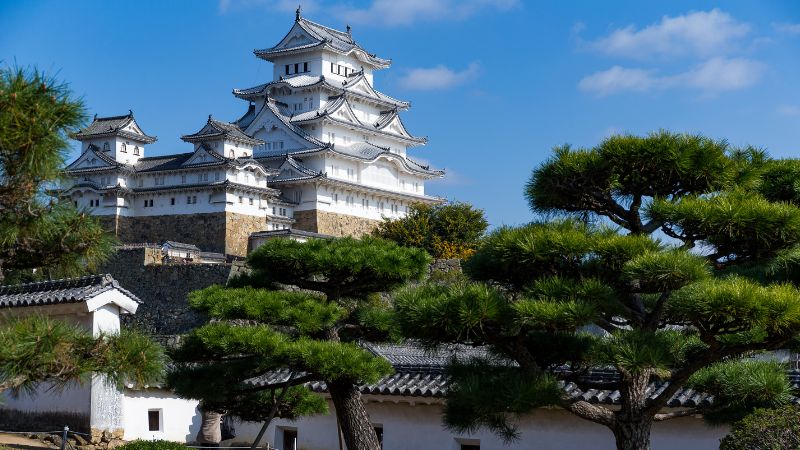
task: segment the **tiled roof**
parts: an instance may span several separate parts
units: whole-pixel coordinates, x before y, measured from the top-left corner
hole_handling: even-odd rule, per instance
[[[72,137],[78,140],[90,139],[92,138],[116,135],[129,138],[129,139],[150,144],[158,139],[154,136],[149,136],[143,133],[137,133],[122,129],[135,121],[132,111],[128,115],[99,118],[95,116],[91,124],[84,128],[72,134]],[[139,124],[135,124],[137,129]]]
[[[196,245],[172,241],[164,241],[164,244],[172,248],[177,249],[191,250],[192,251],[200,252],[200,249]]]
[[[102,275],[92,275],[79,278],[55,280],[15,285],[0,286],[0,308],[20,307],[59,304],[84,302],[104,292],[112,290],[119,290],[137,303],[142,303],[134,294],[120,287],[117,281],[109,274]]]
[[[214,119],[209,115],[207,123],[199,131],[195,133],[182,136],[181,139],[187,142],[200,142],[212,139],[224,138],[230,140],[236,141],[252,145],[259,145],[264,143],[263,141],[250,137],[241,130],[237,124],[219,121]]]
[[[320,46],[324,46],[337,52],[344,54],[348,54],[354,51],[359,51],[364,54],[366,61],[377,67],[387,67],[391,64],[390,60],[380,58],[375,55],[368,52],[355,42],[349,30],[345,32],[333,29],[311,21],[301,17],[298,11],[296,23],[299,27],[306,31],[316,42],[280,48],[274,47],[261,50],[255,50],[254,52],[258,57],[269,60],[273,57],[281,54],[298,51],[311,49]],[[285,37],[280,41],[282,42],[287,38]]]
[[[447,391],[448,379],[445,368],[452,359],[464,362],[476,357],[480,358],[491,357],[486,349],[463,346],[449,346],[432,351],[411,343],[401,344],[386,344],[362,343],[363,347],[378,356],[382,357],[392,364],[395,373],[383,378],[376,383],[359,387],[361,393],[371,395],[389,395],[423,397],[444,397]],[[575,383],[566,383],[564,387],[565,394],[574,399],[580,398],[588,402],[596,404],[619,405],[621,396],[619,390],[599,389],[581,390]],[[713,403],[713,396],[687,388],[679,390],[669,401],[667,407],[683,407],[706,406]],[[247,382],[253,384],[269,384],[286,382],[289,374],[289,370],[280,370]],[[603,382],[614,381],[617,376],[614,370],[597,370],[589,373],[584,381]],[[648,392],[650,399],[654,399],[668,386],[668,382],[661,381],[649,383]],[[800,386],[800,371],[792,370],[788,372],[791,385],[796,389]],[[307,384],[309,388],[317,392],[326,392],[325,382],[314,381]],[[293,377],[300,378],[306,374],[298,373]],[[800,403],[800,399],[796,398],[794,403]]]
[[[410,106],[410,102],[399,100],[374,89],[370,86],[373,93],[368,94],[350,89],[358,83],[363,76],[363,72],[359,72],[355,78],[346,81],[341,84],[335,84],[330,82],[323,76],[298,75],[287,77],[283,77],[279,80],[265,83],[249,88],[232,90],[235,97],[252,100],[258,98],[266,96],[269,87],[282,84],[286,84],[293,88],[309,87],[320,84],[337,93],[337,95],[347,94],[376,101],[399,108],[406,109]]]

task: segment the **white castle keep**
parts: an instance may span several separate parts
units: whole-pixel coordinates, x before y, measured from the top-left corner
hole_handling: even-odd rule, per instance
[[[293,229],[336,236],[361,235],[370,231],[383,217],[403,217],[412,203],[442,201],[425,193],[425,181],[445,174],[408,158],[408,149],[426,144],[426,139],[409,134],[399,115],[411,105],[375,90],[372,72],[389,67],[391,62],[368,52],[354,41],[349,26],[344,33],[304,19],[298,8],[294,25],[275,47],[254,51],[256,56],[274,64],[272,81],[250,88],[233,90],[233,95],[250,103],[244,116],[230,123],[210,117],[198,132],[181,137],[194,148],[190,152],[160,156],[145,156],[146,146],[157,140],[144,132],[132,115],[98,118],[72,136],[82,143],[82,154],[66,168],[73,181],[63,192],[78,206],[87,208],[125,243],[172,240],[196,244],[204,250],[245,255],[249,235],[254,232]]]

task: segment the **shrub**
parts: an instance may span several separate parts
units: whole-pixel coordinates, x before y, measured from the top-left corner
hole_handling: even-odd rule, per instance
[[[133,440],[117,448],[120,450],[187,450],[187,447],[181,443],[163,440]]]
[[[416,204],[409,207],[409,211],[406,217],[395,219],[385,218],[375,231],[375,235],[395,242],[404,246],[421,248],[425,250],[435,258],[467,258],[473,254],[488,226],[482,210],[476,209],[468,203],[456,202],[438,205]]]
[[[720,450],[773,450],[800,449],[800,408],[794,405],[788,405],[775,409],[759,409],[734,424],[730,433],[720,441]]]

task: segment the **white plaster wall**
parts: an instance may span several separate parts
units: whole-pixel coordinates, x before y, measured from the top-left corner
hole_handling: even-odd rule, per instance
[[[159,390],[136,391],[126,389],[122,398],[123,424],[126,440],[143,439],[149,440],[156,439],[161,439],[180,442],[190,442],[194,441],[200,426],[200,414],[197,408],[198,401],[179,398],[170,392]],[[161,431],[149,431],[148,410],[157,409],[161,410]]]
[[[382,403],[369,402],[366,406],[372,422],[383,427],[383,450],[429,449],[448,450],[458,450],[459,439],[479,441],[482,449],[513,450],[573,450],[578,449],[615,450],[613,434],[605,427],[580,419],[562,410],[552,409],[541,409],[520,421],[521,439],[506,446],[497,436],[483,429],[473,434],[461,434],[445,429],[441,422],[441,406],[436,404],[430,405],[386,402]],[[651,438],[653,450],[717,450],[720,438],[727,434],[727,429],[707,427],[700,418],[684,418],[655,424]],[[282,449],[282,427],[296,428],[298,434],[298,449],[309,450],[329,450],[338,448],[335,416],[329,414],[290,421],[279,419],[269,427],[265,436],[271,445]],[[260,428],[260,424],[245,423],[238,424],[236,442],[252,441]]]
[[[43,384],[33,393],[20,392],[17,397],[8,392],[0,394],[0,408],[34,412],[69,412],[89,415],[91,411],[90,381],[82,384],[75,383],[63,389],[49,384]]]

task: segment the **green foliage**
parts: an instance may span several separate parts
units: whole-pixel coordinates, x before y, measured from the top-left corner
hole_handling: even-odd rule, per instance
[[[133,440],[117,448],[124,450],[185,450],[187,449],[186,445],[181,443],[163,440]]]
[[[535,169],[524,191],[532,210],[544,213],[574,213],[607,217],[620,226],[637,233],[645,230],[638,213],[643,198],[664,197],[674,199],[689,195],[697,195],[716,191],[729,185],[735,178],[735,167],[726,155],[728,148],[724,141],[716,141],[697,135],[677,134],[662,131],[643,137],[627,135],[609,137],[594,148],[574,151],[569,145],[555,148],[553,157]]]
[[[448,427],[460,433],[473,433],[481,427],[485,427],[498,434],[507,442],[514,440],[519,436],[518,430],[511,419],[525,414],[536,408],[557,403],[562,393],[562,389],[555,378],[548,375],[530,377],[506,366],[486,360],[473,360],[465,362],[452,364],[449,369],[448,399],[444,409],[444,419]]]
[[[503,227],[489,234],[463,267],[470,280],[438,280],[400,291],[395,299],[395,313],[403,333],[433,347],[441,342],[481,345],[515,363],[496,374],[494,367],[475,365],[459,389],[450,393],[446,422],[458,430],[486,426],[506,437],[514,436],[513,394],[494,394],[502,383],[494,377],[516,377],[534,387],[544,376],[575,384],[584,391],[601,387],[620,390],[620,408],[584,404],[570,397],[538,397],[615,430],[616,437],[627,435],[620,423],[648,429],[652,422],[686,414],[662,414],[674,394],[683,386],[714,394],[714,405],[697,405],[691,413],[704,413],[715,422],[730,422],[756,407],[781,405],[790,393],[783,367],[770,362],[743,360],[758,352],[799,345],[800,315],[800,161],[770,159],[766,153],[756,148],[729,149],[727,143],[699,136],[658,132],[644,137],[614,136],[589,149],[556,148],[551,158],[536,169],[524,190],[533,212],[565,216],[516,227]],[[593,369],[617,370],[619,380],[592,380]],[[670,381],[656,393],[646,391],[649,382]],[[509,382],[523,399],[527,385]],[[483,379],[488,380],[485,394],[476,388]],[[626,442],[627,449],[647,444]],[[657,231],[667,238],[663,241],[652,237]]]
[[[74,98],[66,85],[62,85],[38,72],[27,73],[20,69],[0,68],[0,211],[0,282],[14,282],[39,277],[58,277],[78,275],[102,262],[112,251],[113,238],[104,233],[97,218],[75,209],[71,203],[49,198],[49,191],[60,178],[65,156],[69,148],[67,132],[80,126],[85,121],[85,111],[82,103]]]
[[[385,218],[375,231],[373,235],[390,240],[404,246],[421,248],[425,250],[435,258],[465,258],[470,256],[479,243],[488,226],[482,210],[475,209],[471,204],[459,202],[433,205],[419,203],[410,206],[408,213],[405,217],[397,219]]]
[[[712,409],[705,414],[705,419],[713,423],[729,423],[741,419],[749,412],[757,408],[772,408],[787,404],[793,399],[793,389],[786,375],[786,367],[773,361],[748,360],[729,360],[708,366],[698,371],[689,380],[687,385],[699,391],[714,395],[714,404]]]
[[[248,263],[253,270],[250,280],[261,286],[276,283],[295,285],[301,288],[322,292],[331,299],[346,297],[363,297],[371,293],[391,290],[410,280],[420,279],[426,272],[431,258],[422,250],[403,247],[383,239],[366,237],[359,240],[348,238],[302,242],[286,239],[272,239],[248,255]]]
[[[108,381],[117,385],[130,382],[140,385],[153,384],[161,380],[165,361],[163,350],[146,337],[132,330],[123,330],[119,335],[102,335],[96,338],[92,336],[91,331],[62,321],[40,316],[28,316],[21,318],[13,318],[0,325],[0,391],[8,389],[32,392],[42,383],[52,383],[60,387],[75,382],[86,382],[92,373],[104,374]]]
[[[772,160],[764,164],[761,172],[760,183],[757,190],[768,200],[776,202],[785,202],[790,203],[796,206],[800,206],[800,160],[792,159],[787,159],[783,160]]]
[[[393,371],[387,361],[360,347],[356,342],[364,338],[389,337],[397,333],[392,313],[376,293],[392,289],[410,280],[420,279],[427,271],[430,258],[422,249],[409,248],[378,238],[302,241],[278,239],[269,241],[249,256],[250,274],[235,281],[235,286],[213,286],[190,294],[190,306],[208,314],[213,321],[194,330],[172,354],[177,366],[169,375],[168,384],[181,396],[200,399],[207,408],[233,414],[246,420],[261,421],[267,419],[274,407],[278,416],[293,419],[304,415],[321,413],[326,410],[326,401],[303,386],[310,381],[326,382],[328,386],[372,383]],[[302,289],[284,290],[289,285]]]
[[[777,337],[787,340],[800,329],[800,290],[790,285],[772,285],[764,286],[744,278],[733,277],[724,279],[711,279],[688,286],[677,293],[670,301],[668,315],[673,323],[691,324],[703,332],[714,335],[717,341],[731,345],[737,344],[766,342]]]
[[[688,197],[676,202],[659,199],[654,201],[648,213],[651,218],[661,222],[675,233],[694,241],[702,241],[716,248],[712,259],[739,262],[764,259],[774,256],[780,251],[794,246],[800,243],[800,208],[786,203],[771,202],[755,193],[743,191],[732,191],[709,197]]]
[[[758,409],[738,422],[734,423],[730,433],[721,440],[719,450],[795,450],[800,449],[800,408],[795,405],[786,405],[772,409]]]

